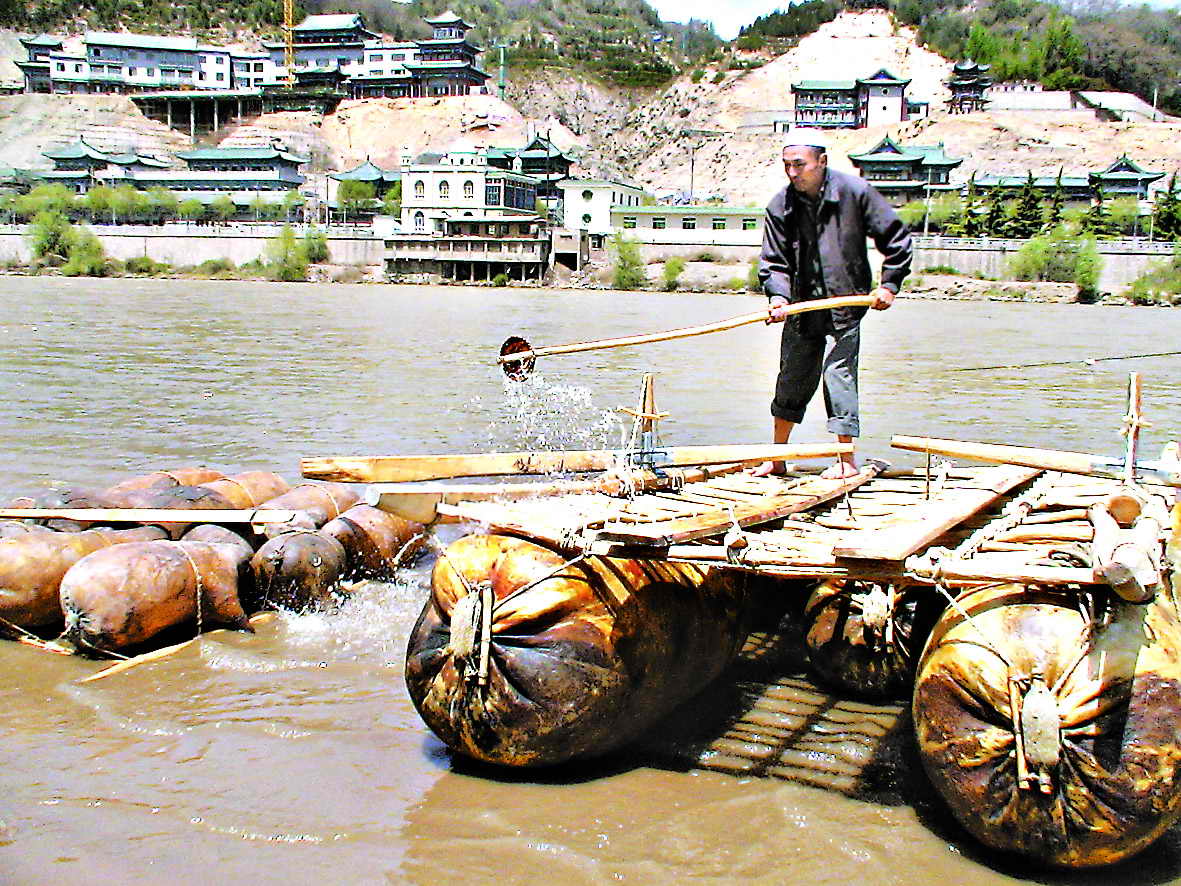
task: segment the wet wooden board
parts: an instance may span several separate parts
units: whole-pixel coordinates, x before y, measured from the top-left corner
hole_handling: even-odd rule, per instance
[[[919,550],[950,529],[996,501],[1007,492],[1033,479],[1041,471],[1029,468],[1006,468],[1004,473],[993,477],[992,482],[982,488],[945,490],[939,497],[913,505],[888,523],[873,530],[852,533],[847,540],[833,549],[836,557],[899,561]]]
[[[790,493],[777,496],[762,496],[754,503],[736,503],[726,507],[712,509],[700,515],[631,526],[607,523],[594,534],[595,541],[606,540],[635,545],[665,546],[724,533],[735,525],[741,528],[772,522],[790,514],[809,509],[853,490],[872,479],[878,468],[866,468],[856,476],[843,480],[827,480],[817,477],[803,483]]]

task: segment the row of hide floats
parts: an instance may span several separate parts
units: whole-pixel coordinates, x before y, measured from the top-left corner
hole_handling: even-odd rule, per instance
[[[260,507],[296,511],[296,520],[259,529],[240,523],[233,529],[209,523],[166,523],[113,530],[74,520],[0,521],[0,630],[9,635],[34,631],[43,637],[64,628],[62,636],[83,653],[104,653],[136,647],[167,631],[195,621],[200,631],[216,625],[248,629],[247,613],[274,608],[301,610],[330,604],[343,593],[342,582],[390,579],[395,569],[416,554],[423,541],[423,527],[361,503],[355,487],[331,483],[305,483],[294,487],[272,472],[252,471],[229,477],[208,469],[193,468],[139,475],[100,492],[71,490],[43,499],[21,498],[12,507],[200,509],[247,509]]]

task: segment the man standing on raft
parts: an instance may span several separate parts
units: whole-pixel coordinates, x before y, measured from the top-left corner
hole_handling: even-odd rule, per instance
[[[770,322],[784,322],[784,309],[791,303],[867,292],[875,297],[874,310],[889,309],[912,264],[912,241],[906,226],[882,196],[861,178],[828,168],[826,146],[817,132],[796,131],[797,140],[784,147],[782,156],[789,183],[770,201],[765,214],[764,236],[758,277],[769,299]],[[860,435],[857,380],[860,322],[867,309],[861,306],[802,313],[790,317],[782,332],[780,367],[772,407],[774,443],[787,443],[823,376],[828,430],[844,443]],[[871,237],[883,258],[880,286],[870,291],[871,277],[866,242]],[[823,477],[841,478],[858,472],[851,453],[826,470]],[[760,476],[784,471],[782,462],[764,462],[751,472]]]

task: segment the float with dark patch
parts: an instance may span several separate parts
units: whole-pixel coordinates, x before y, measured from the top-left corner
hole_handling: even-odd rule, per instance
[[[743,576],[706,567],[590,556],[571,565],[558,550],[501,534],[463,537],[448,547],[434,569],[431,595],[410,638],[405,675],[412,700],[429,727],[453,750],[475,759],[508,766],[540,766],[601,755],[628,743],[719,675],[736,654],[746,634],[747,592]]]

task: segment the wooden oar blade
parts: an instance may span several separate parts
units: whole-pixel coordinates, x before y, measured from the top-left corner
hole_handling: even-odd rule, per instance
[[[833,457],[855,451],[852,444],[751,444],[675,447],[647,452],[616,450],[557,451],[445,455],[311,457],[300,460],[303,477],[341,482],[381,483],[414,482],[463,477],[574,473],[609,470],[621,465],[656,468],[741,462],[747,463]]]

